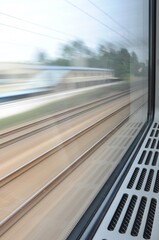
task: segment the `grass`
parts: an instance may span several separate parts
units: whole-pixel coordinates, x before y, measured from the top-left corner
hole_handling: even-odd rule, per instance
[[[34,120],[38,118],[43,117],[49,114],[53,114],[63,110],[65,110],[69,108],[78,106],[79,105],[87,103],[85,102],[96,100],[96,99],[111,95],[113,91],[120,91],[122,87],[120,86],[111,86],[109,87],[104,87],[96,89],[89,90],[86,92],[81,93],[70,97],[68,97],[65,99],[58,100],[36,108],[25,112],[8,117],[4,119],[0,120],[0,129],[3,130],[6,128],[13,127],[26,122]]]

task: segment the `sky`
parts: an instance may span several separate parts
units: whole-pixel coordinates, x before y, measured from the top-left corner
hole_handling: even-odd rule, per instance
[[[140,59],[147,59],[147,52],[145,47],[147,43],[147,32],[146,25],[148,0],[75,0],[0,0],[0,61],[19,62],[34,62],[38,52],[43,51],[47,53],[48,57],[54,59],[60,56],[62,44],[63,45],[77,39],[83,40],[90,49],[96,50],[98,45],[103,42],[110,42],[120,47],[125,47],[130,51],[134,51],[138,54]]]

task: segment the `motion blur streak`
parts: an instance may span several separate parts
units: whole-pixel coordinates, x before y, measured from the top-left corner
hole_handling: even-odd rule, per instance
[[[146,121],[148,105],[148,22],[148,0],[113,0],[100,2],[80,0],[58,1],[40,0],[36,1],[26,0],[7,1],[2,0],[0,4],[1,8],[0,14],[1,18],[0,29],[1,36],[0,45],[0,129],[1,135],[0,156],[0,235],[2,240],[15,239],[51,240],[66,239],[105,183],[109,183],[109,178]]]

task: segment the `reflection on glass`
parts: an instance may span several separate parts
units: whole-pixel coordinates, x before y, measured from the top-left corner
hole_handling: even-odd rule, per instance
[[[0,129],[2,138],[1,147],[0,173],[1,179],[0,193],[2,201],[0,201],[2,228],[2,239],[9,239],[16,232],[19,239],[46,239],[65,239],[109,177],[142,127],[147,118],[148,64],[148,0],[113,0],[109,1],[81,0],[76,1],[70,0],[57,1],[41,0],[18,0],[14,1],[1,1],[0,22],[1,39],[0,44]],[[28,210],[27,215],[22,205]],[[4,219],[9,219],[7,224]]]

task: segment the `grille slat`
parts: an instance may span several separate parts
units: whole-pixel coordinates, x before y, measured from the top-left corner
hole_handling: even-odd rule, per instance
[[[154,126],[155,129],[157,127],[157,123],[155,123]]]
[[[138,164],[142,164],[146,154],[146,150],[145,152],[144,150],[138,162]]]
[[[149,148],[151,141],[151,139],[148,139],[148,140],[145,147],[148,148]]]
[[[153,137],[155,131],[153,130],[152,129],[150,136],[151,137]]]
[[[157,130],[155,134],[155,137],[158,137],[159,133],[159,130]]]
[[[119,230],[120,233],[125,233],[127,229],[132,215],[136,204],[137,198],[138,197],[134,195],[133,197],[132,195],[132,197],[127,210],[125,215],[123,221]]]
[[[138,236],[138,235],[140,228],[142,220],[146,205],[147,200],[146,197],[142,197],[142,199],[141,199],[139,207],[137,213],[132,229],[131,234],[133,236]]]
[[[159,154],[158,152],[155,152],[154,157],[152,162],[152,166],[156,166],[158,158],[158,154]]]
[[[141,173],[140,177],[137,184],[136,189],[139,190],[142,188],[143,181],[144,181],[147,170],[145,169],[143,169]]]
[[[128,194],[124,194],[122,197],[122,199],[121,199],[119,204],[115,212],[109,225],[108,228],[109,231],[113,231],[114,230],[119,219],[123,209],[126,203],[128,196]]]
[[[148,191],[150,190],[153,177],[154,173],[154,170],[151,169],[149,173],[148,177],[145,188],[145,189],[143,190]]]
[[[139,171],[139,168],[136,168],[134,171],[132,176],[128,184],[127,188],[129,188],[129,189],[133,187],[135,181]]]
[[[154,219],[156,208],[157,204],[157,200],[156,199],[152,199],[151,201],[149,210],[147,219],[145,228],[143,237],[146,239],[150,239],[151,237],[152,230]]]
[[[152,155],[152,151],[149,151],[149,152],[146,159],[145,164],[145,165],[149,165]]]
[[[154,188],[154,192],[157,193],[159,192],[159,171],[158,169],[156,176],[156,178]]]
[[[153,150],[156,144],[156,139],[153,139],[151,146],[151,147]]]

